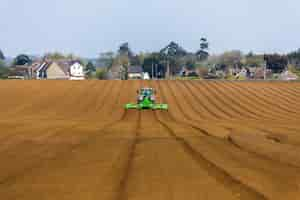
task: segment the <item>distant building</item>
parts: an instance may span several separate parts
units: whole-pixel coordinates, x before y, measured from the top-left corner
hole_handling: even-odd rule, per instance
[[[255,67],[254,76],[253,78],[256,79],[264,79],[264,78],[268,79],[272,78],[273,72],[272,74],[272,70],[268,69],[266,69],[263,67],[257,67],[256,69]]]
[[[44,62],[37,68],[36,73],[36,79],[49,79],[64,80],[68,80],[70,76],[69,77],[68,69],[64,67],[64,66],[60,64],[60,65],[56,62],[46,62],[48,61]]]
[[[8,79],[20,79],[24,80],[25,79],[29,79],[30,68],[29,70],[28,66],[15,66],[10,68],[10,71],[8,75]]]
[[[286,71],[280,74],[279,79],[282,80],[290,81],[293,80],[297,80],[299,77],[295,74],[287,70]]]
[[[248,68],[249,70],[249,77],[250,79],[254,79],[255,75],[256,67],[252,67]]]
[[[143,68],[140,66],[132,66],[128,67],[127,76],[128,74],[128,79],[143,79]]]
[[[247,77],[248,74],[248,70],[246,68],[242,68],[238,74],[239,74],[239,76]]]
[[[196,77],[194,76],[199,76],[199,75],[196,69],[188,69],[187,67],[183,67],[179,73],[179,75],[185,77],[185,76],[187,77],[192,76]]]
[[[74,61],[70,63],[70,80],[83,80],[85,79],[84,68],[80,62],[78,61]]]
[[[215,71],[215,75],[220,78],[222,78],[226,76],[226,72],[220,69],[219,69]]]
[[[35,79],[45,79],[64,80],[83,80],[85,79],[84,72],[84,68],[79,61],[45,61],[34,67],[33,74],[35,74]]]
[[[150,80],[150,76],[148,72],[144,72],[143,75],[143,80]]]
[[[108,71],[106,76],[107,76],[106,78],[110,80],[118,80],[125,79],[125,68],[121,65],[115,65],[111,67]]]

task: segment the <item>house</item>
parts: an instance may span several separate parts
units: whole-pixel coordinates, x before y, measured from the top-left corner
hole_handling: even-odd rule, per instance
[[[34,72],[36,79],[40,79],[69,80],[83,80],[85,79],[83,67],[79,61],[72,61],[62,60],[60,61],[43,61],[42,63],[35,67]]]
[[[226,72],[221,69],[219,69],[215,71],[215,75],[220,78],[222,78],[226,76]]]
[[[241,69],[239,68],[228,68],[227,71],[227,75],[235,76],[241,72]]]
[[[242,68],[238,74],[240,75],[238,76],[247,77],[248,77],[249,73],[249,70],[245,68]]]
[[[268,79],[272,78],[273,72],[272,74],[272,70],[263,68],[264,67],[257,67],[256,69],[255,67],[254,78],[255,79],[264,79],[264,78]]]
[[[69,75],[68,70],[64,65],[58,64],[58,62],[52,61],[49,62],[47,61],[43,62],[42,63],[36,70],[36,79],[54,79],[67,80],[69,79]]]
[[[84,80],[85,78],[84,72],[84,68],[80,62],[78,61],[72,61],[70,64],[69,62],[70,66],[70,80]]]
[[[299,77],[295,74],[287,70],[286,71],[280,74],[279,77],[280,80],[287,80],[285,81],[297,80],[298,78]]]
[[[186,76],[190,77],[188,76],[193,77],[191,76],[196,77],[197,77],[199,76],[197,71],[193,69],[188,69],[187,67],[183,67],[179,73],[179,75],[184,77]]]
[[[148,72],[144,72],[143,75],[143,80],[150,80],[150,76]]]
[[[129,79],[143,79],[143,68],[140,66],[131,66],[129,67],[128,68],[127,74],[128,78]]]
[[[256,70],[256,67],[250,67],[249,70],[249,77],[250,79],[254,79]]]
[[[28,79],[29,75],[28,68],[28,66],[13,66],[15,67],[11,67],[9,72],[8,75],[8,79],[22,79],[20,80]]]
[[[125,79],[125,75],[126,75],[125,71],[126,71],[124,67],[121,65],[113,65],[108,71],[106,77],[107,75],[107,79],[112,80],[116,80]]]

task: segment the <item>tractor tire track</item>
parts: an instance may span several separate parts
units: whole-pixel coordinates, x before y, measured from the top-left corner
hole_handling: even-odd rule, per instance
[[[99,137],[99,134],[94,134],[86,136],[86,138],[81,140],[81,141],[76,144],[72,144],[70,148],[61,152],[56,152],[58,153],[52,157],[54,158],[48,159],[47,160],[48,162],[57,160],[67,156],[68,154],[77,149],[82,148],[86,146],[91,142],[93,142],[95,138]],[[10,175],[8,176],[4,179],[0,180],[0,185],[9,184],[13,184],[17,179],[18,178],[23,176],[28,173],[33,172],[34,170],[43,166],[45,159],[41,159],[29,166],[24,169],[16,174]],[[104,132],[103,134],[104,134],[106,129],[117,124],[125,119],[128,113],[126,111],[122,114],[121,118],[110,123],[105,124],[102,128],[97,131],[101,133]],[[53,135],[58,136],[58,132]],[[102,107],[105,104],[101,104]]]
[[[225,186],[227,189],[231,190],[235,193],[239,193],[242,200],[243,199],[266,199],[266,197],[262,194],[261,194],[233,177],[225,171],[217,166],[213,163],[205,158],[201,153],[197,151],[182,137],[178,136],[168,124],[166,118],[172,118],[168,120],[174,120],[172,116],[168,113],[168,116],[163,119],[160,119],[156,111],[156,118],[157,120],[166,130],[178,143],[191,158],[196,162],[197,162],[201,169],[207,171],[209,175],[215,179],[220,183]],[[162,99],[165,100],[163,96],[162,95]],[[226,187],[226,186],[230,185],[230,187]],[[162,113],[159,114],[163,115]]]
[[[77,198],[117,200],[130,199],[189,199],[210,199],[214,197],[226,199],[295,199],[300,193],[299,159],[290,159],[298,153],[287,153],[278,160],[278,156],[268,153],[279,147],[281,152],[289,146],[293,149],[298,149],[300,139],[298,135],[300,114],[297,108],[298,103],[290,106],[300,95],[293,95],[300,87],[298,83],[270,83],[181,81],[122,81],[86,82],[43,81],[37,83],[24,81],[22,86],[17,82],[11,82],[6,85],[0,85],[1,94],[6,94],[0,105],[6,106],[5,112],[11,110],[15,114],[13,118],[5,119],[5,113],[0,114],[1,120],[0,149],[0,194],[5,199],[42,199]],[[157,103],[169,103],[169,111],[143,111],[125,110],[123,105],[136,97],[136,88],[150,86],[158,89]],[[271,146],[253,151],[253,147],[264,142]],[[52,105],[47,103],[47,95],[56,100]],[[247,134],[255,138],[247,141]],[[49,93],[37,94],[42,89]],[[70,110],[79,104],[79,110]],[[96,92],[86,90],[92,86]],[[76,98],[85,95],[80,101]],[[19,112],[24,105],[26,110]],[[52,89],[54,84],[58,89]],[[287,112],[294,109],[294,113]],[[278,104],[287,109],[282,109]]]
[[[259,196],[256,198],[268,199],[266,196],[256,190],[253,189],[253,191],[252,188],[251,186],[250,189],[251,191],[255,192],[253,193]],[[171,117],[171,121],[175,121],[170,114],[167,114]],[[185,140],[186,137],[182,137],[178,136],[179,138]],[[257,157],[256,154],[253,154],[249,153],[252,155],[255,157],[255,155],[258,159],[259,158],[261,157]],[[213,138],[214,137],[210,137],[210,136],[210,134],[207,134],[209,137],[209,138],[213,139]],[[202,136],[202,138],[206,138],[206,136]],[[189,142],[188,141],[186,145],[188,145]],[[247,151],[243,151],[241,152],[246,152],[248,153]],[[218,140],[216,139],[214,139],[214,140]],[[229,176],[231,176],[230,173]],[[238,182],[240,182],[239,179]],[[225,172],[227,173],[226,170]],[[270,195],[272,194],[267,194]],[[178,104],[177,106],[179,106]],[[263,159],[265,159],[264,157]],[[242,199],[244,199],[243,197]],[[254,199],[256,199],[255,197]],[[245,179],[244,180],[245,182]]]

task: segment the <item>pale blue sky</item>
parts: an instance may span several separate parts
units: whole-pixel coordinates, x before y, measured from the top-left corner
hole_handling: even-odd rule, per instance
[[[163,47],[172,40],[176,41],[187,50],[194,51],[199,48],[199,40],[201,36],[207,36],[211,44],[211,52],[218,53],[226,50],[239,49],[245,52],[252,50],[258,52],[272,52],[276,51],[283,52],[294,50],[300,47],[300,0],[294,0],[210,0],[137,0],[34,0],[1,0],[0,7],[0,47],[6,55],[13,56],[20,53],[39,54],[50,51],[61,51],[67,53],[72,52],[81,56],[94,57],[100,52],[111,50],[115,51],[120,43],[127,41],[135,52],[146,51],[156,51]]]

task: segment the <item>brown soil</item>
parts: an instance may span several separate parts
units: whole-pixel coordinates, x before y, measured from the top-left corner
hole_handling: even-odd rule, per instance
[[[300,83],[185,81],[86,81],[82,82],[60,81],[1,81],[0,88],[0,200],[92,200],[96,199],[111,200],[134,199],[138,200],[221,199],[225,200],[234,199],[273,199],[292,200],[300,198]],[[136,101],[136,90],[143,86],[156,87],[158,102],[169,103],[169,111],[127,111],[123,109],[124,104]]]

